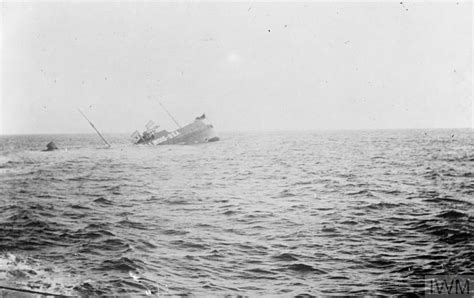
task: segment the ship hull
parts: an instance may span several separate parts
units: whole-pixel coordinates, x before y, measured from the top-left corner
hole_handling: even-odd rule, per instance
[[[175,144],[188,145],[195,144],[206,143],[213,140],[217,137],[215,133],[213,128],[205,128],[191,133],[181,134],[175,137],[168,139],[161,143],[156,145],[170,145]]]
[[[152,134],[146,137],[147,138],[141,137],[135,144],[162,145],[172,145],[177,144],[184,145],[188,145],[212,142],[219,140],[214,130],[212,125],[208,123],[203,119],[196,119],[194,122],[189,124],[174,131],[170,132],[163,130]]]

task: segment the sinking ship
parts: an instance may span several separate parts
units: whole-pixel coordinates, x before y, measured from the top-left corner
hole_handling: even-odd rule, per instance
[[[182,127],[167,110],[162,106],[165,111],[179,128],[170,132],[166,130],[158,130],[160,125],[156,125],[151,119],[146,125],[146,130],[141,133],[136,130],[131,136],[133,144],[159,145],[167,145],[178,144],[187,145],[219,141],[219,139],[216,134],[213,126],[206,118],[205,114],[195,118],[193,122]]]

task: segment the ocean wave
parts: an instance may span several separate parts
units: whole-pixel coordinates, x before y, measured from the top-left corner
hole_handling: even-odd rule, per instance
[[[424,275],[471,272],[473,227],[471,195],[474,191],[472,164],[472,132],[456,132],[456,142],[421,142],[416,132],[388,132],[359,132],[232,135],[218,146],[138,147],[125,144],[106,150],[95,150],[96,140],[89,136],[59,137],[57,142],[75,150],[46,153],[35,152],[30,148],[41,148],[50,140],[21,138],[23,149],[8,153],[0,162],[0,248],[17,258],[6,255],[0,256],[0,278],[13,286],[66,295],[116,295],[120,296],[157,295],[283,295],[393,295],[404,291],[420,293]]]

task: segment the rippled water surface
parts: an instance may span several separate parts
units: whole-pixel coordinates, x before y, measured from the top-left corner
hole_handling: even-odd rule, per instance
[[[101,149],[100,139],[94,135],[17,136],[0,136],[0,285],[59,294],[260,294],[272,295],[323,294],[387,294],[422,291],[424,274],[472,273],[473,248],[474,136],[473,130],[416,130],[412,131],[372,131],[222,134],[221,142],[192,146],[173,146],[151,147],[130,145],[125,136],[109,136],[113,149]],[[62,149],[52,152],[40,152],[51,139]]]

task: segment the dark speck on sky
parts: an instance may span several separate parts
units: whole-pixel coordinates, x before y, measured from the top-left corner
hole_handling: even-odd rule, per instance
[[[448,5],[401,0],[389,6],[369,2],[329,5],[317,1],[284,5],[254,2],[227,4],[189,2],[183,6],[152,1],[142,5],[128,3],[64,6],[54,2],[26,3],[9,2],[8,6],[16,13],[5,17],[5,31],[2,70],[6,70],[2,85],[2,117],[0,133],[11,134],[78,132],[90,132],[90,127],[77,125],[74,121],[64,121],[66,115],[79,118],[72,106],[87,106],[94,102],[97,115],[103,115],[102,130],[127,133],[147,118],[159,117],[147,107],[147,95],[162,96],[171,112],[181,119],[193,119],[195,110],[202,109],[208,111],[209,117],[220,130],[294,130],[343,128],[428,127],[472,127],[472,115],[469,111],[469,68],[472,51],[471,13],[462,8],[466,2],[457,0]],[[440,81],[446,82],[433,97],[434,105],[422,99],[405,100],[399,93],[423,94],[425,86]],[[50,117],[44,120],[36,112],[47,98],[66,98],[71,104],[58,103]],[[366,96],[365,106],[346,106],[347,96]],[[319,83],[330,77],[331,85],[318,90],[311,84],[313,77]],[[401,108],[394,111],[389,107],[392,103],[409,106],[412,113],[406,115]],[[358,114],[383,114],[374,124]],[[175,125],[168,118],[160,116],[164,129]],[[374,26],[374,16],[380,16],[384,26]],[[403,77],[393,71],[383,74],[387,69],[398,70],[403,65]],[[337,86],[344,86],[352,92],[340,92]],[[388,60],[386,50],[397,55]],[[229,17],[215,15],[222,9]],[[241,82],[246,88],[235,86],[235,80]],[[129,104],[133,97],[138,101],[136,105]],[[422,59],[412,51],[423,53]],[[130,114],[131,119],[118,120]],[[294,94],[296,85],[300,95]],[[334,17],[335,12],[344,18]],[[65,26],[55,26],[60,21]],[[441,13],[444,21],[439,23]]]

